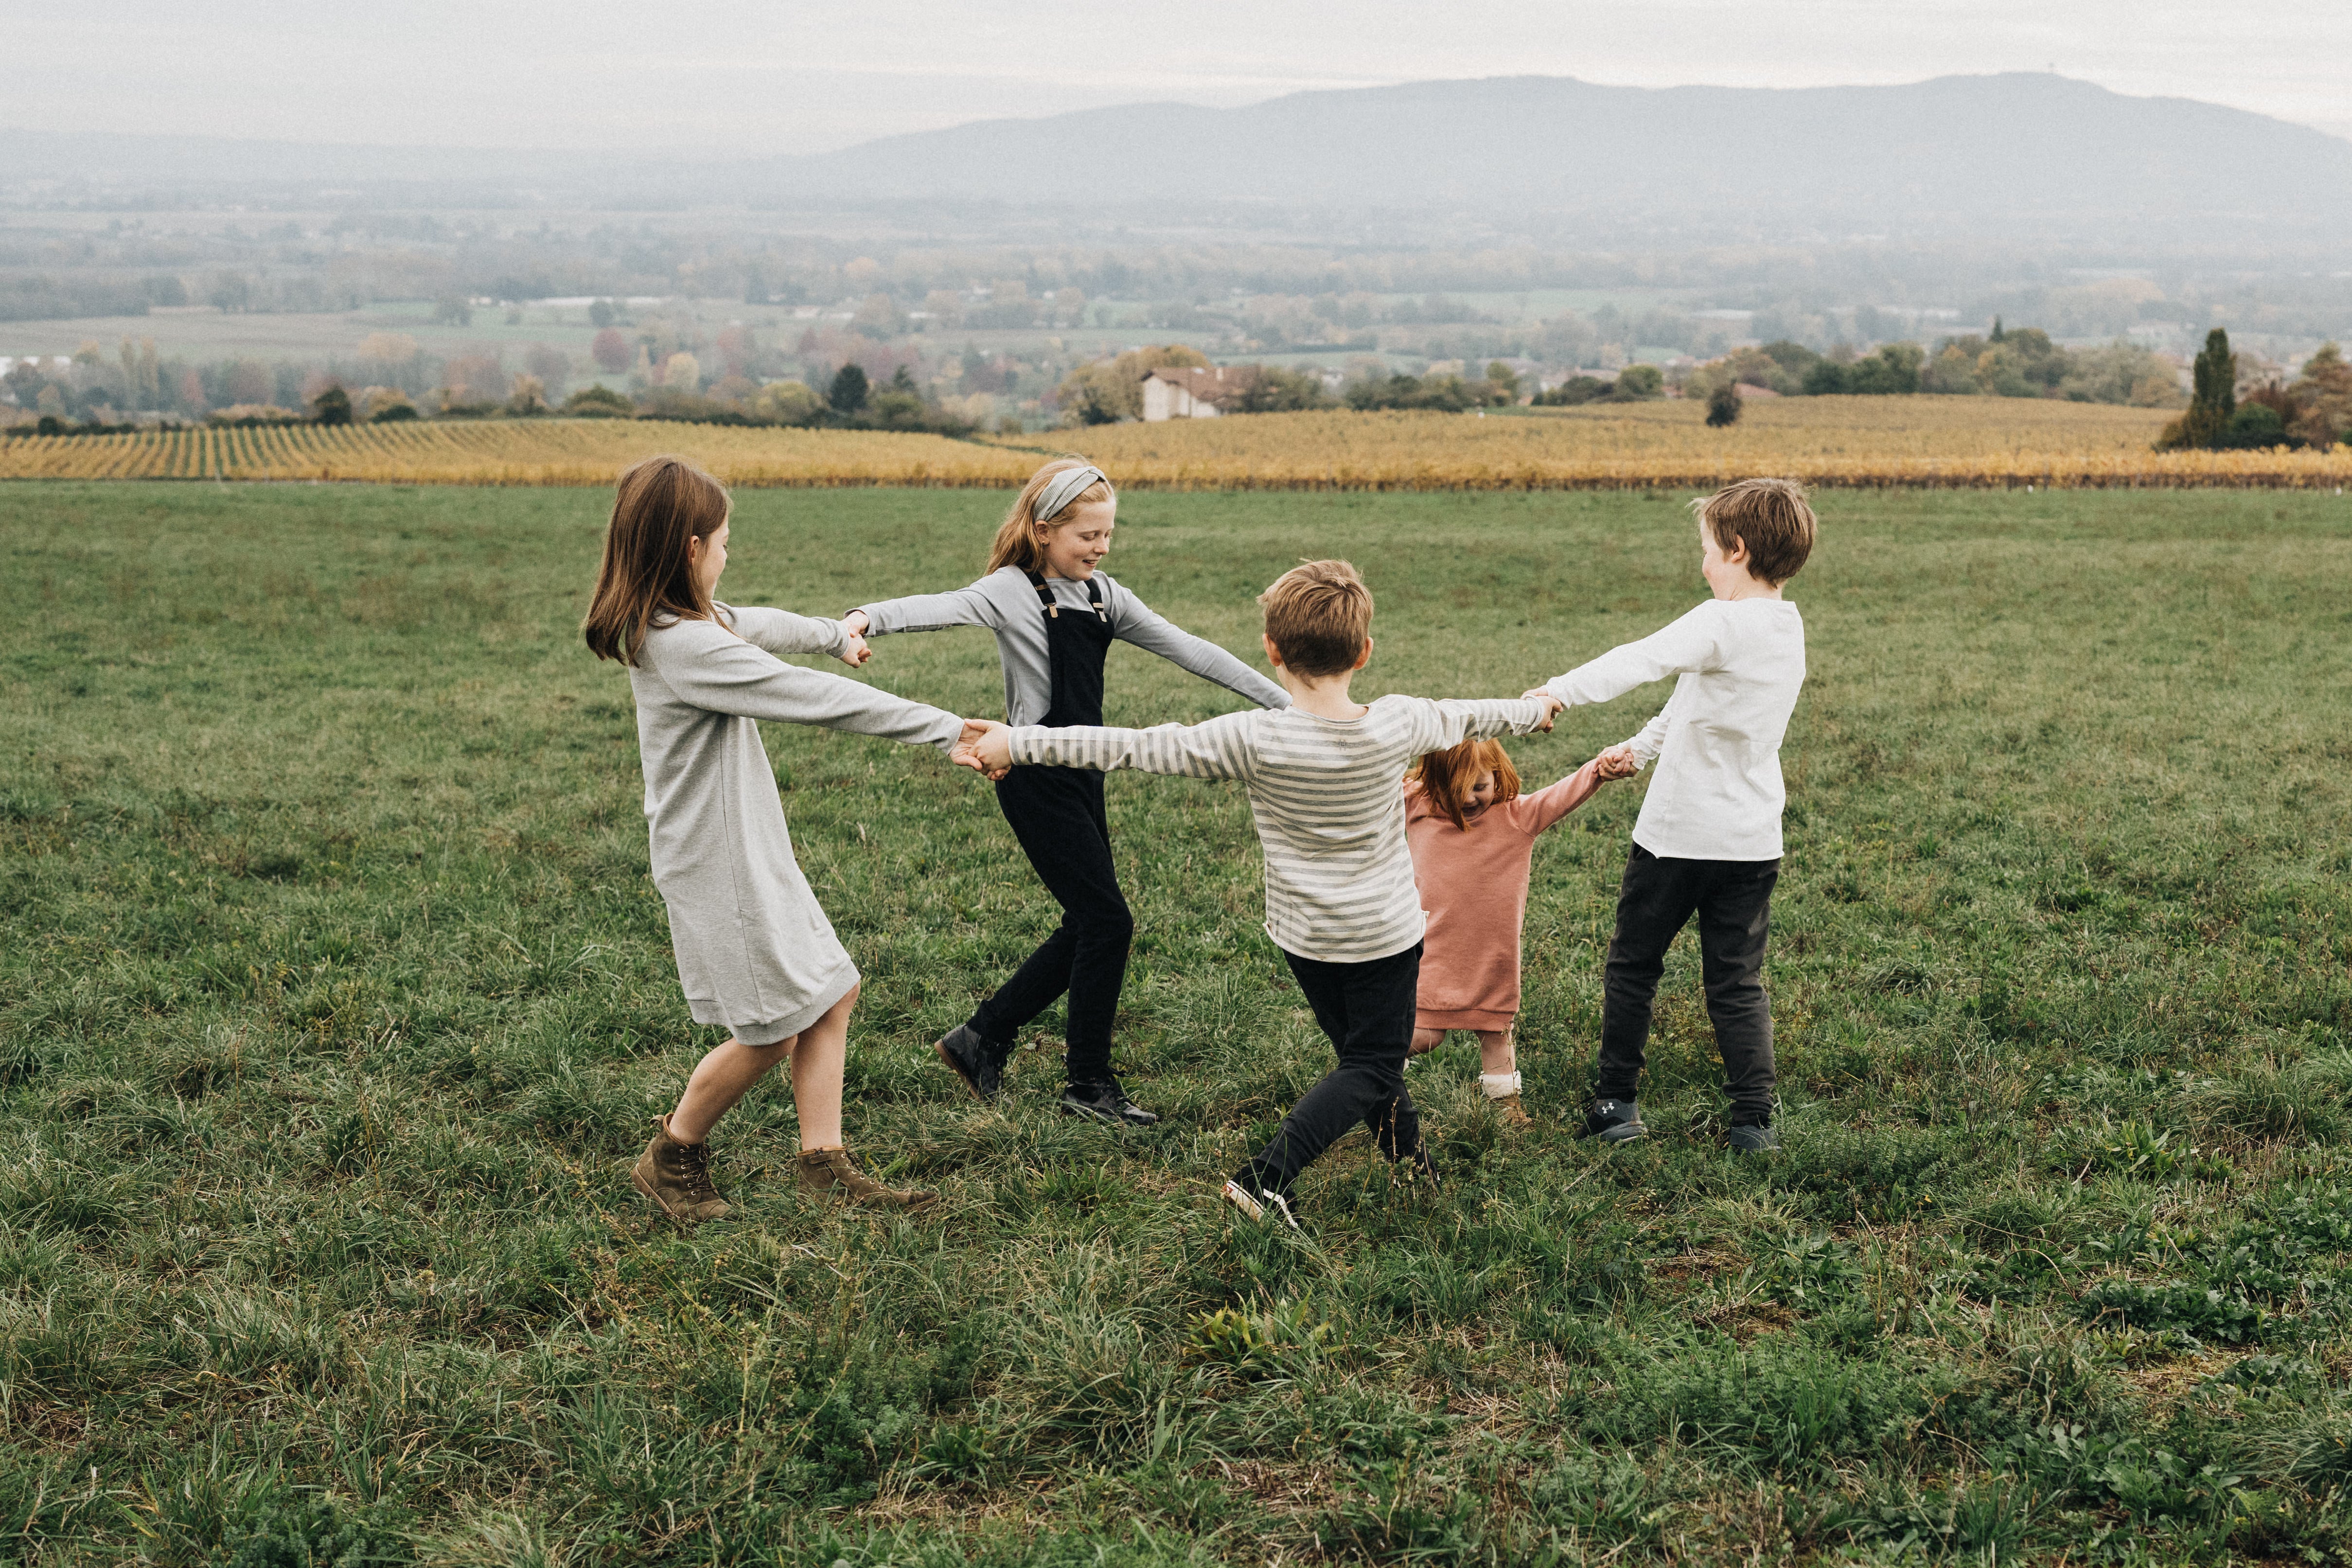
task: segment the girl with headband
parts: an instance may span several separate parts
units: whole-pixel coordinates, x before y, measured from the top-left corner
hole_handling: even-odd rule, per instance
[[[1113,639],[1125,640],[1269,709],[1289,706],[1286,691],[1223,649],[1173,626],[1098,569],[1112,542],[1117,497],[1103,472],[1082,460],[1067,457],[1045,464],[1026,483],[997,532],[985,575],[963,590],[866,603],[844,618],[849,630],[865,637],[982,625],[995,634],[1003,674],[1009,724],[1061,727],[1101,725],[1106,652]],[[1134,923],[1118,883],[1108,831],[1101,772],[1044,767],[1013,767],[995,786],[1005,819],[1064,915],[1056,929],[967,1021],[936,1042],[938,1055],[982,1100],[995,1098],[1018,1030],[1066,993],[1066,1083],[1059,1101],[1064,1112],[1139,1127],[1158,1118],[1130,1101],[1113,1072],[1109,1047]]]

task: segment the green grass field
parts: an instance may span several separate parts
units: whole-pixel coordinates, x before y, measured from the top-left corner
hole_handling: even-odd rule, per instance
[[[1306,1181],[1303,1240],[1237,1225],[1213,1190],[1328,1057],[1258,927],[1258,862],[1236,789],[1118,776],[1109,799],[1140,930],[1122,1025],[1122,1067],[1163,1124],[1130,1135],[1049,1115],[1054,1050],[1022,1054],[1002,1113],[966,1101],[927,1049],[1052,923],[983,783],[929,753],[788,727],[767,734],[805,866],[867,976],[850,1053],[850,1140],[871,1165],[945,1194],[913,1220],[809,1207],[793,1186],[790,1095],[765,1088],[720,1130],[719,1175],[743,1216],[689,1233],[652,1221],[625,1170],[711,1032],[688,1023],[651,883],[626,682],[577,643],[604,505],[593,491],[24,484],[0,490],[0,585],[10,616],[0,750],[0,1554],[46,1563],[1117,1563],[2340,1560],[2352,1539],[2352,499],[2257,493],[1827,493],[1816,560],[1799,580],[1814,673],[1789,739],[1790,838],[1773,961],[1787,1151],[1730,1164],[1688,936],[1667,973],[1644,1145],[1599,1152],[1569,1138],[1636,784],[1612,787],[1538,849],[1522,1040],[1535,1131],[1508,1137],[1481,1110],[1466,1041],[1414,1068],[1448,1186],[1397,1196],[1358,1134]],[[1670,496],[1135,496],[1111,569],[1180,623],[1248,650],[1257,589],[1302,555],[1351,556],[1381,598],[1365,694],[1507,695],[1680,612],[1700,595],[1692,524]],[[980,492],[759,492],[740,498],[728,596],[819,612],[973,575],[1003,497]],[[877,641],[874,681],[967,712],[1002,701],[989,639],[969,632]],[[1112,722],[1203,717],[1225,695],[1119,648]],[[1536,783],[1633,732],[1663,686],[1513,747]]]

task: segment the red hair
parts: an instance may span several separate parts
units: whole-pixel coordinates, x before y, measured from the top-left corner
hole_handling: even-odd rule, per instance
[[[1468,739],[1448,749],[1428,754],[1415,763],[1407,777],[1417,780],[1431,806],[1465,831],[1467,824],[1465,803],[1481,773],[1493,772],[1496,782],[1496,804],[1517,799],[1521,791],[1521,781],[1500,741],[1491,738]]]

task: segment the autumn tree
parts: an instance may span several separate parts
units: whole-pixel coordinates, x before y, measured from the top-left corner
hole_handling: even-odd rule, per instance
[[[869,382],[865,369],[853,361],[841,365],[827,388],[827,402],[835,412],[845,415],[856,413],[865,408],[869,397]]]
[[[2312,445],[2325,447],[2352,434],[2352,362],[2347,362],[2336,342],[2330,340],[2306,361],[2297,380],[2289,390],[2305,410],[2292,432]]]
[[[601,369],[609,373],[618,374],[629,368],[632,359],[631,345],[626,338],[615,328],[607,325],[596,333],[591,344],[591,355]]]

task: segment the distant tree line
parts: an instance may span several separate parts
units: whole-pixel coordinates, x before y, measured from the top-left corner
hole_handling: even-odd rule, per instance
[[[2158,450],[2326,447],[2352,439],[2352,363],[2346,361],[2337,344],[2330,340],[2307,361],[2293,384],[2273,379],[2242,389],[2239,363],[2223,329],[2211,329],[2192,368],[2193,389],[2189,407],[2165,429],[2156,444]]]
[[[1786,396],[1943,394],[2044,397],[2157,407],[2178,407],[2181,399],[2172,365],[2147,349],[2125,341],[2073,350],[2058,345],[2040,328],[2007,329],[1997,319],[1990,334],[1942,338],[1931,354],[1914,342],[1888,342],[1867,353],[1818,351],[1787,340],[1734,351],[1693,371],[1684,382],[1685,395],[1704,395],[1718,383],[1743,383]]]

